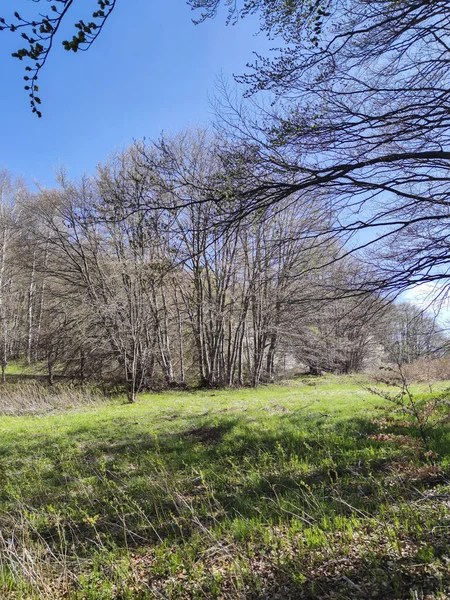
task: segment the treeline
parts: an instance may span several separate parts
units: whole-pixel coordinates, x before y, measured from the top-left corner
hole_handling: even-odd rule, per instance
[[[30,364],[45,362],[51,384],[56,371],[81,380],[117,380],[126,384],[130,402],[139,390],[193,384],[204,386],[255,385],[272,380],[289,369],[301,367],[315,373],[322,371],[344,372],[357,371],[388,353],[409,361],[430,352],[440,353],[445,341],[437,331],[433,320],[411,306],[393,306],[376,294],[361,293],[365,269],[354,257],[346,257],[337,240],[317,235],[317,222],[333,219],[328,204],[322,198],[294,199],[228,221],[227,216],[237,209],[231,196],[226,203],[223,199],[229,176],[216,151],[217,140],[201,131],[151,145],[137,143],[98,168],[96,176],[72,182],[61,172],[58,188],[33,194],[5,172],[0,177],[0,306],[1,364],[3,381],[9,360],[23,358]],[[215,201],[214,189],[220,187],[221,202]]]

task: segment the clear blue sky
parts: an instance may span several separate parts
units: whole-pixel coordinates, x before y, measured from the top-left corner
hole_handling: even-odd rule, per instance
[[[102,162],[115,149],[121,149],[135,138],[157,138],[160,132],[174,133],[188,126],[207,125],[212,117],[207,97],[214,95],[215,81],[221,72],[231,80],[233,73],[243,73],[253,50],[265,50],[269,45],[262,35],[255,37],[258,23],[253,20],[241,20],[238,25],[225,27],[225,15],[198,26],[192,24],[193,13],[183,0],[119,0],[118,5],[96,43],[89,52],[74,55],[57,46],[40,79],[40,96],[43,102],[43,116],[40,120],[30,113],[28,95],[23,89],[24,64],[9,55],[21,45],[20,36],[6,32],[0,33],[1,86],[0,103],[0,168],[6,168],[16,175],[25,177],[31,184],[35,179],[47,187],[53,184],[55,167],[65,165],[71,177],[93,172],[97,163]],[[78,0],[75,13],[69,17],[70,24],[89,16],[93,0]],[[13,4],[25,17],[40,6],[26,0]],[[62,33],[60,41],[73,34],[70,28]],[[0,7],[0,16],[7,16],[8,7]]]

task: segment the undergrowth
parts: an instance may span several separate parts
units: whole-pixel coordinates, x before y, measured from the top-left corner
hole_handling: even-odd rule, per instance
[[[94,386],[64,383],[56,383],[52,387],[43,382],[30,380],[25,382],[21,381],[0,386],[0,415],[18,416],[46,414],[94,406],[106,399],[104,394]]]

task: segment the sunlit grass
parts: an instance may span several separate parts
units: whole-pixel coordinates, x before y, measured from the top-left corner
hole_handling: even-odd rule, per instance
[[[280,385],[249,389],[143,394],[131,407],[120,398],[91,407],[46,416],[0,417],[0,481],[0,573],[3,598],[75,598],[79,599],[166,598],[325,598],[332,589],[336,598],[386,597],[411,598],[411,589],[426,590],[438,596],[450,583],[447,570],[445,537],[450,523],[450,508],[439,498],[450,496],[446,474],[450,444],[448,428],[434,432],[432,441],[442,467],[437,477],[426,478],[414,470],[414,458],[406,456],[401,447],[372,442],[374,406],[380,403],[353,378],[327,376],[293,381]],[[409,477],[403,477],[401,464],[409,463]],[[416,392],[427,393],[427,386],[416,386]]]

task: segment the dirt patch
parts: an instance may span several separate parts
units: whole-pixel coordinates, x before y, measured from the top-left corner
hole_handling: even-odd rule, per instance
[[[205,426],[192,429],[188,431],[184,432],[183,436],[188,439],[197,441],[198,442],[211,445],[215,445],[220,443],[223,437],[223,429],[216,427],[209,427]]]

